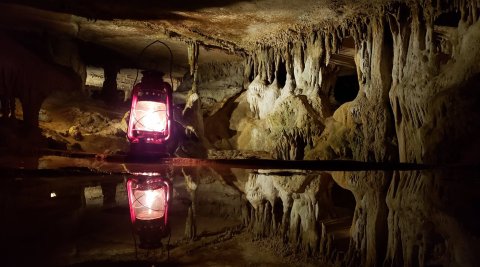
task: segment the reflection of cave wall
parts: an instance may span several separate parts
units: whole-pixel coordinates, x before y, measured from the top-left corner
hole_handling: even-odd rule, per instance
[[[266,171],[247,173],[244,190],[247,202],[243,213],[244,223],[254,239],[268,239],[275,243],[280,255],[309,255],[326,264],[330,263],[339,266],[372,266],[384,263],[388,266],[420,266],[424,265],[447,266],[476,266],[476,256],[479,246],[476,241],[479,231],[475,226],[478,221],[478,187],[475,183],[476,172],[462,171],[348,171],[322,172],[318,173]]]

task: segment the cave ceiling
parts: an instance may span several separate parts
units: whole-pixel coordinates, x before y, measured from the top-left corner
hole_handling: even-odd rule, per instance
[[[73,1],[56,0],[42,1],[24,0],[0,2],[0,24],[2,28],[12,30],[33,31],[68,36],[109,49],[133,61],[137,60],[140,52],[145,46],[157,39],[166,43],[172,48],[176,70],[188,69],[187,43],[194,41],[201,43],[200,63],[240,60],[242,55],[247,54],[259,44],[282,45],[294,35],[307,34],[313,30],[343,23],[349,18],[361,16],[366,17],[373,12],[377,12],[384,1],[346,1],[324,0],[302,0],[298,1],[274,0],[240,1],[228,0],[198,1],[194,0],[180,1],[152,1],[148,0],[136,1],[91,0]],[[168,62],[169,55],[165,47],[157,46],[149,49],[142,58],[144,66],[167,67],[157,61]],[[353,55],[352,51],[344,51],[347,56]]]

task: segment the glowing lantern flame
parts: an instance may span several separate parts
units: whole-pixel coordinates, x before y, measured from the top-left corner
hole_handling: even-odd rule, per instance
[[[166,127],[167,117],[167,109],[164,103],[149,101],[139,101],[134,111],[133,117],[135,130],[146,131],[161,132],[165,131]]]
[[[134,196],[133,208],[135,209],[136,219],[151,220],[163,217],[165,212],[165,190],[162,188],[155,190],[135,191]]]

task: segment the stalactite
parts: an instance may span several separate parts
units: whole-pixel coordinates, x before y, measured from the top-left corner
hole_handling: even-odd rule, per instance
[[[188,48],[188,57],[190,68],[190,74],[193,78],[192,86],[188,94],[186,103],[182,113],[185,117],[190,119],[189,126],[194,129],[194,133],[201,142],[204,147],[210,147],[209,141],[205,138],[205,134],[203,118],[203,114],[201,108],[201,100],[199,96],[197,87],[198,85],[198,67],[199,45],[197,42],[190,42]]]
[[[249,223],[251,219],[249,210],[248,201],[246,198],[246,196],[242,194],[242,199],[241,214],[242,226],[246,228],[249,226]]]
[[[292,43],[288,43],[287,47],[285,49],[284,53],[286,72],[287,72],[286,83],[283,89],[287,94],[293,94],[294,90],[295,90],[296,86],[294,71],[294,66],[293,53],[294,46]]]
[[[187,48],[188,50],[188,60],[190,68],[190,75],[192,75],[193,76],[198,66],[199,44],[195,42],[190,42]]]
[[[251,78],[252,76],[255,77],[254,65],[252,56],[247,56],[244,62],[243,87],[243,88],[247,88],[250,83],[251,82],[252,82]]]
[[[190,75],[193,76],[193,80],[192,87],[190,90],[185,108],[184,107],[183,113],[184,115],[187,110],[192,108],[195,102],[199,100],[197,89],[198,77],[197,73],[198,67],[198,61],[199,47],[197,43],[193,42],[189,44],[188,49],[188,58],[190,69]]]
[[[325,66],[329,65],[332,52],[332,50],[330,36],[328,33],[326,33],[323,38],[324,38],[325,54],[325,58],[324,62]]]

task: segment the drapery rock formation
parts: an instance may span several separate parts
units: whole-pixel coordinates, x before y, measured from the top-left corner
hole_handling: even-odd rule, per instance
[[[475,88],[478,81],[478,8],[475,1],[461,1],[450,4],[441,1],[436,4],[397,3],[384,6],[379,13],[369,18],[352,19],[337,27],[328,27],[284,44],[262,45],[247,59],[245,67],[246,95],[244,100],[248,103],[251,119],[231,121],[230,129],[238,130],[241,124],[245,130],[238,132],[236,148],[242,150],[256,149],[260,151],[269,151],[273,157],[285,159],[316,159],[345,158],[365,161],[444,162],[454,160],[471,161],[473,151],[479,144],[475,140],[467,146],[466,141],[478,133],[479,125],[462,114],[478,114],[476,102],[478,98]],[[337,78],[335,55],[348,38],[353,38],[355,49],[355,67],[360,89],[355,99],[336,108],[331,96],[331,89]]]

